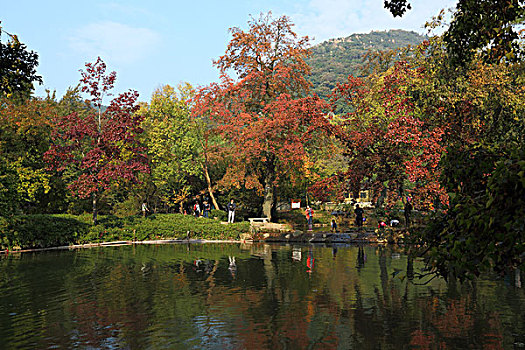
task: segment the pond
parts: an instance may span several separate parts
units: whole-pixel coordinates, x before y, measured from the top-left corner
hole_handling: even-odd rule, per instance
[[[307,246],[218,244],[184,245],[168,244],[109,247],[3,256],[0,261],[0,347],[4,349],[69,349],[73,348],[120,349],[403,349],[502,349],[525,348],[525,294],[523,288],[518,288],[515,274],[500,279],[482,278],[469,284],[449,283],[437,278],[421,286],[422,280],[408,278],[422,268],[422,262],[410,262],[399,248],[370,246]]]

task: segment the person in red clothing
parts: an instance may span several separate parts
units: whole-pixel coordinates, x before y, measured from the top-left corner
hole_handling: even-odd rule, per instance
[[[311,227],[313,223],[313,216],[314,212],[313,209],[308,206],[307,207],[305,211],[305,214],[308,224],[309,227]]]

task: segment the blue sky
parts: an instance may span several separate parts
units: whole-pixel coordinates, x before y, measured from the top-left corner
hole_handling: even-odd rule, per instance
[[[59,0],[18,1],[0,0],[0,19],[3,30],[18,35],[21,41],[39,54],[39,73],[44,79],[44,85],[36,88],[36,95],[45,95],[45,89],[55,90],[60,98],[69,86],[75,86],[80,79],[79,69],[83,69],[85,62],[94,62],[97,56],[101,56],[107,64],[109,69],[117,72],[116,94],[131,89],[139,91],[141,101],[149,101],[152,91],[164,84],[174,85],[185,80],[196,86],[208,84],[219,79],[217,70],[211,62],[224,53],[229,39],[228,27],[245,27],[250,15],[257,16],[262,12],[272,11],[274,17],[285,15],[290,17],[298,34],[314,38],[313,44],[332,38],[343,37],[356,33],[365,33],[374,30],[403,29],[425,33],[422,25],[441,9],[454,6],[456,0],[411,0],[413,9],[401,19],[395,19],[383,7],[383,0],[267,0],[239,1],[235,0],[165,1],[156,0],[144,1],[107,1],[93,0],[87,1]]]

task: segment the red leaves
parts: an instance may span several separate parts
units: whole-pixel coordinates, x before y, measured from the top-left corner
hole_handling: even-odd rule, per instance
[[[114,87],[114,83],[116,79],[116,72],[112,71],[109,75],[105,75],[106,65],[99,56],[94,64],[90,63],[86,63],[86,70],[84,71],[80,70],[82,77],[80,81],[82,85],[81,90],[82,92],[86,92],[92,96],[92,101],[97,107],[101,107],[104,96],[110,96],[109,91]]]
[[[269,13],[248,21],[249,31],[245,32],[238,28],[231,28],[232,37],[225,54],[213,63],[219,68],[222,75],[226,75],[229,70],[234,70],[238,77],[251,85],[252,92],[268,101],[267,97],[275,98],[282,93],[304,93],[308,91],[310,85],[306,78],[309,73],[309,67],[304,60],[309,54],[309,37],[298,38],[292,29],[293,25],[285,15],[274,20]]]
[[[438,164],[444,151],[442,139],[444,133],[442,128],[431,124],[413,104],[410,92],[415,86],[414,82],[422,76],[422,71],[411,67],[405,62],[398,62],[393,68],[379,77],[373,76],[367,81],[350,76],[347,83],[339,85],[335,90],[332,99],[332,105],[343,102],[349,106],[352,112],[345,115],[342,123],[334,127],[334,133],[347,147],[346,155],[349,159],[349,171],[341,175],[347,185],[341,190],[359,191],[365,181],[368,188],[372,189],[376,197],[385,189],[387,193],[387,204],[393,204],[400,199],[399,189],[405,188],[405,191],[413,197],[419,208],[432,208],[435,199],[447,203],[447,196],[439,181],[440,170]],[[407,180],[411,183],[406,191]]]
[[[68,168],[78,172],[78,177],[69,186],[73,193],[82,198],[88,197],[94,192],[109,188],[113,184],[117,182],[138,182],[137,172],[149,172],[144,149],[136,138],[142,131],[140,124],[142,120],[141,116],[136,115],[138,108],[137,102],[138,94],[135,90],[121,94],[113,99],[105,111],[97,113],[93,110],[77,112],[58,118],[52,134],[53,143],[49,151],[45,153],[45,159],[51,167],[58,171],[63,171]],[[116,76],[115,72],[105,75],[105,63],[99,58],[95,64],[86,63],[86,72],[82,72],[82,90],[90,94],[95,105],[101,107],[104,95],[108,95],[110,90],[113,86]]]
[[[329,130],[329,122],[324,118],[329,106],[317,97],[299,98],[306,95],[310,85],[306,78],[310,69],[304,60],[308,53],[308,38],[299,38],[292,30],[292,25],[286,16],[273,20],[270,14],[249,22],[249,30],[245,32],[238,28],[231,29],[233,37],[224,55],[213,63],[221,70],[221,83],[202,88],[197,94],[194,102],[193,115],[209,119],[211,128],[226,141],[223,145],[223,157],[231,160],[238,174],[243,173],[253,186],[253,179],[258,178],[264,186],[275,184],[278,178],[293,169],[300,172],[302,162],[307,158],[307,147],[321,134]],[[232,69],[241,80],[235,81],[226,74]],[[231,185],[239,185],[232,178]]]

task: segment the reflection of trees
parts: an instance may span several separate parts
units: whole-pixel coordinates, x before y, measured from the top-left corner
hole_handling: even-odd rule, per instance
[[[413,330],[411,336],[411,345],[426,349],[438,348],[458,348],[503,349],[503,333],[501,321],[496,313],[492,312],[484,312],[480,310],[476,310],[476,306],[471,304],[470,296],[467,295],[455,300],[454,299],[444,302],[439,300],[421,301],[419,305],[422,309],[422,319],[421,326]],[[473,310],[477,311],[476,315],[473,314]]]
[[[508,347],[513,339],[502,325],[514,325],[517,334],[525,329],[522,312],[525,308],[523,290],[511,289],[495,283],[477,283],[470,286],[433,281],[430,285],[417,286],[393,272],[411,265],[414,270],[420,268],[418,261],[410,261],[404,257],[394,260],[389,248],[361,247],[340,248],[335,259],[330,248],[312,247],[316,267],[310,275],[306,271],[307,247],[303,247],[302,261],[293,261],[289,247],[253,246],[243,250],[233,246],[197,246],[123,247],[36,256],[34,260],[28,255],[17,261],[6,259],[0,261],[0,290],[9,292],[0,294],[0,335],[16,347],[47,348],[56,345],[64,348],[79,347],[181,348],[213,346],[235,348],[405,348],[409,345],[422,348],[489,348]],[[1,306],[19,304],[20,317],[7,317]],[[235,280],[230,276],[228,256],[235,256],[237,268]],[[367,263],[358,268],[355,263],[363,259],[366,253]],[[200,267],[195,266],[195,259],[203,261]]]

